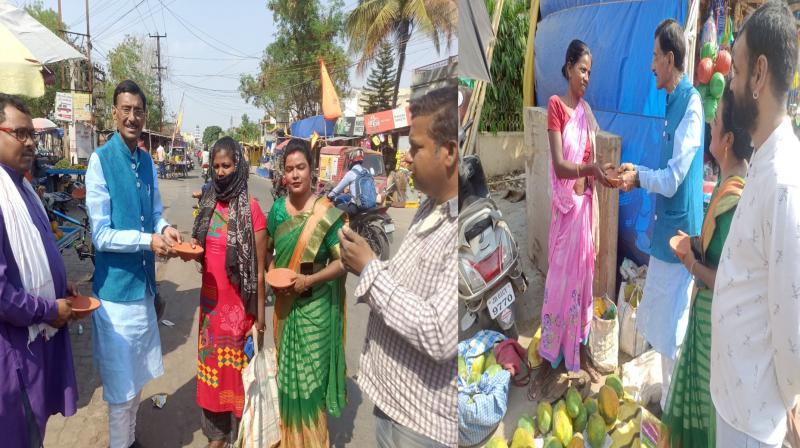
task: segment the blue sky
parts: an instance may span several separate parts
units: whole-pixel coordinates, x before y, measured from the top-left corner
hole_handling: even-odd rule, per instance
[[[247,113],[252,119],[263,117],[262,111],[244,102],[236,91],[240,73],[257,73],[260,56],[268,43],[274,40],[272,13],[266,9],[266,0],[234,0],[220,1],[198,0],[90,0],[90,27],[94,49],[92,57],[105,63],[105,54],[123,39],[126,34],[145,36],[149,34],[167,34],[167,38],[162,40],[162,64],[168,66],[169,80],[163,85],[167,111],[177,113],[182,94],[185,94],[182,132],[192,132],[198,124],[201,131],[207,126],[216,124],[224,128],[239,124],[242,113]],[[401,86],[409,87],[412,69],[435,62],[457,53],[457,45],[454,41],[449,52],[443,47],[441,54],[437,54],[431,43],[419,35],[415,35],[409,45]],[[62,0],[63,19],[70,31],[86,33],[84,0]],[[359,76],[353,67],[351,71],[351,85],[356,88],[364,84],[366,76]],[[44,0],[44,6],[57,11],[58,0]],[[358,0],[345,0],[345,10],[349,11],[358,4]],[[11,0],[13,4],[24,5],[26,0]],[[199,36],[208,43],[203,42],[194,35]]]

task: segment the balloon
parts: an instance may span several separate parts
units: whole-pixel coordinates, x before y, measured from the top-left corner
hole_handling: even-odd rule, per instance
[[[709,58],[713,60],[717,57],[717,49],[715,44],[711,42],[707,42],[703,44],[701,52],[701,58]]]
[[[697,77],[701,84],[707,84],[710,80],[713,73],[713,61],[709,58],[703,58],[698,65],[697,70]]]
[[[707,98],[703,100],[704,117],[707,124],[712,122],[715,117],[718,105],[718,100],[711,98]]]
[[[715,65],[715,71],[723,75],[723,76],[727,76],[730,70],[731,64],[731,55],[729,51],[725,49],[721,49],[718,54]]]
[[[719,99],[721,97],[725,87],[725,78],[721,73],[717,72],[712,75],[711,81],[709,83],[709,89],[710,93],[715,99]]]

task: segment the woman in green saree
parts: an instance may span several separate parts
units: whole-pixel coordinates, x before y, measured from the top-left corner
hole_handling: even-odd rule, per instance
[[[711,137],[710,150],[720,170],[719,181],[714,191],[704,221],[699,241],[702,255],[699,261],[691,250],[681,260],[691,274],[695,276],[695,287],[685,339],[675,368],[663,418],[664,429],[662,433],[673,448],[715,447],[716,415],[710,392],[711,305],[717,268],[734,213],[744,187],[749,158],[752,153],[750,137],[746,130],[734,126],[732,95],[730,89],[726,87],[718,105],[717,113],[711,124]]]
[[[278,357],[278,387],[279,405],[282,422],[282,448],[291,447],[320,448],[328,446],[327,414],[338,416],[346,403],[344,341],[345,315],[345,292],[344,285],[345,269],[340,260],[340,247],[337,234],[344,221],[343,213],[332,205],[328,199],[316,197],[312,189],[312,159],[306,141],[293,138],[287,145],[284,158],[284,174],[287,184],[288,196],[279,198],[270,210],[267,223],[270,246],[274,248],[274,257],[269,262],[269,269],[288,268],[298,273],[292,288],[276,292],[277,298],[274,311],[274,334]]]

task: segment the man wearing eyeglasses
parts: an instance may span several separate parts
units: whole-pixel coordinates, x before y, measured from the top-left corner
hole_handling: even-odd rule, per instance
[[[60,413],[68,417],[76,412],[77,390],[70,341],[66,323],[74,318],[70,298],[77,293],[73,285],[67,283],[66,271],[50,227],[45,211],[31,185],[23,176],[33,165],[35,148],[35,134],[29,110],[19,98],[0,93],[0,430],[3,446],[18,448],[41,447],[48,416]]]
[[[126,448],[139,446],[135,439],[136,415],[143,385],[164,373],[154,300],[156,294],[155,271],[155,256],[176,256],[172,245],[181,242],[180,234],[163,219],[156,167],[148,152],[136,146],[145,123],[146,98],[139,86],[131,80],[120,82],[114,91],[112,116],[118,131],[91,156],[86,175],[87,203],[96,253],[93,293],[103,304],[92,316],[94,358],[103,384],[103,399],[109,403],[109,432],[111,448]]]

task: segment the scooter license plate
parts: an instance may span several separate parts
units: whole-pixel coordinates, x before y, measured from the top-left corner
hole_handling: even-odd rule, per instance
[[[487,306],[489,313],[491,319],[495,319],[501,312],[512,305],[515,300],[514,292],[511,283],[507,283],[488,299]]]
[[[393,233],[395,230],[395,225],[392,223],[384,223],[383,228],[384,226],[384,231],[387,233]]]

